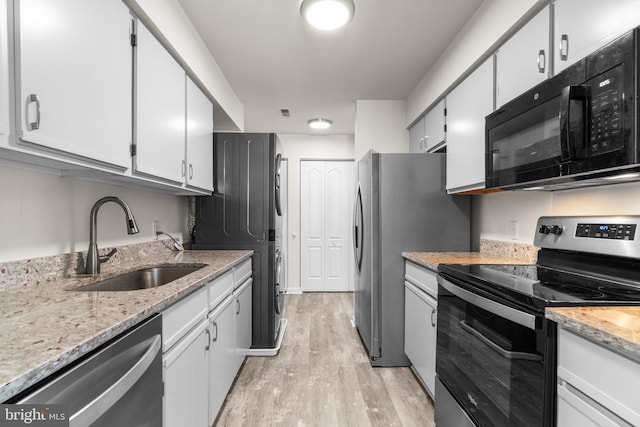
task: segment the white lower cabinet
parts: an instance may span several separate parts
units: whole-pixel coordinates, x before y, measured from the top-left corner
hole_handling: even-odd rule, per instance
[[[405,326],[404,347],[405,353],[409,359],[415,371],[432,397],[435,397],[435,377],[436,343],[437,293],[437,278],[435,273],[410,262],[405,262]]]
[[[211,331],[211,348],[209,356],[209,416],[208,421],[210,426],[214,421],[233,382],[236,373],[234,355],[235,350],[234,347],[234,326],[235,314],[233,300],[233,296],[229,295],[209,316],[209,327]]]
[[[557,409],[557,427],[624,426],[640,426],[640,363],[610,349],[562,328],[558,328]]]
[[[164,398],[164,425],[168,427],[185,425],[194,426],[206,426],[208,411],[208,385],[206,373],[208,369],[209,347],[209,331],[206,317],[207,311],[207,287],[197,291],[165,310],[162,317],[163,325],[163,374],[165,387]]]
[[[209,341],[208,322],[204,320],[175,346],[163,356],[165,392],[164,397],[164,426],[206,426],[208,421],[208,385],[207,376],[203,374],[208,371],[208,351]]]
[[[238,289],[234,290],[234,298],[236,303],[235,340],[235,370],[237,371],[241,366],[251,346],[252,340],[252,279],[248,279]]]
[[[173,305],[162,313],[163,329],[164,427],[209,427],[214,422],[238,371],[251,344],[252,313],[251,308],[252,281],[251,276],[251,258]],[[239,282],[243,286],[235,286]]]

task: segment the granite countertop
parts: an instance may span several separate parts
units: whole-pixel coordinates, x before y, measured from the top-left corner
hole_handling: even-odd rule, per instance
[[[573,331],[594,341],[603,344],[640,362],[640,306],[609,306],[607,307],[558,307],[546,309],[546,317],[566,329]]]
[[[120,292],[75,292],[70,290],[98,280],[88,276],[76,276],[5,289],[1,289],[0,320],[0,403],[39,381],[152,315],[159,312],[251,256],[252,251],[192,251],[176,252],[166,251],[123,265],[99,276],[103,279],[137,269],[159,264],[185,263],[207,265],[195,272],[158,288]]]
[[[525,257],[517,257],[501,255],[496,255],[479,252],[403,252],[402,256],[406,259],[429,269],[437,272],[439,264],[535,264],[535,261]]]

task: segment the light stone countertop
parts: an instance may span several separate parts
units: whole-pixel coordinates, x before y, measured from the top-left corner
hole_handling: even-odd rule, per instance
[[[495,255],[478,252],[402,252],[404,258],[417,264],[437,272],[439,264],[532,264],[536,263],[527,258],[518,258],[501,255]]]
[[[130,271],[154,265],[181,263],[207,265],[195,272],[158,288],[120,292],[77,292],[69,290],[98,280],[90,277],[71,277],[0,289],[0,403],[41,380],[150,316],[159,312],[251,256],[252,251],[231,251],[210,251],[158,252],[132,262],[122,264],[99,276],[103,279]]]
[[[598,307],[561,307],[547,308],[545,312],[546,317],[566,329],[609,347],[640,362],[640,306],[600,306]]]

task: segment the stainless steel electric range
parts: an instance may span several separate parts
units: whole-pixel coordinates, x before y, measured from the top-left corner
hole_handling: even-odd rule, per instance
[[[436,425],[441,426],[528,426],[553,426],[555,422],[556,370],[556,324],[544,317],[544,308],[556,306],[640,305],[640,216],[591,217],[541,217],[538,221],[534,244],[540,248],[536,265],[440,265],[439,270],[435,409]]]

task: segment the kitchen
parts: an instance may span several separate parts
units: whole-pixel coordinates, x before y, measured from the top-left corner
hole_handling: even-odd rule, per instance
[[[87,224],[91,207],[96,200],[107,194],[115,194],[130,204],[141,229],[139,235],[125,236],[120,212],[109,213],[110,206],[105,206],[100,225],[99,243],[102,248],[146,242],[153,239],[152,222],[157,220],[159,229],[186,239],[190,232],[186,221],[187,201],[182,197],[150,191],[137,186],[125,187],[74,178],[72,172],[55,175],[38,174],[38,164],[15,169],[16,159],[8,158],[11,167],[1,167],[0,172],[5,209],[0,219],[0,234],[4,243],[0,249],[0,260],[9,262],[86,250],[89,240]],[[355,133],[350,134],[312,136],[287,133],[280,135],[285,152],[298,152],[297,157],[289,157],[290,181],[298,179],[296,163],[301,159],[316,158],[360,159],[370,148],[383,152],[405,152],[409,150],[409,137],[406,129],[464,75],[525,16],[529,17],[543,6],[543,2],[524,2],[486,1],[481,3],[456,38],[405,101],[374,101],[365,99],[356,102]],[[537,218],[546,215],[603,215],[640,213],[640,204],[634,197],[638,184],[628,183],[607,186],[551,192],[529,192],[517,191],[472,196],[472,223],[474,250],[480,249],[480,242],[485,240],[527,244],[533,244]],[[129,2],[151,20],[196,75],[202,71],[201,85],[207,87],[224,110],[223,116],[232,121],[241,122],[239,101],[224,88],[217,87],[208,79],[212,73],[200,60],[198,52],[188,45],[191,35],[176,9],[180,7],[177,2],[140,2]],[[300,277],[298,242],[292,239],[290,243],[289,278]],[[300,228],[299,214],[292,209],[290,220],[291,231]],[[298,195],[291,191],[289,205],[298,206]],[[389,146],[389,141],[398,141],[397,145]],[[6,97],[1,102],[8,104]]]

